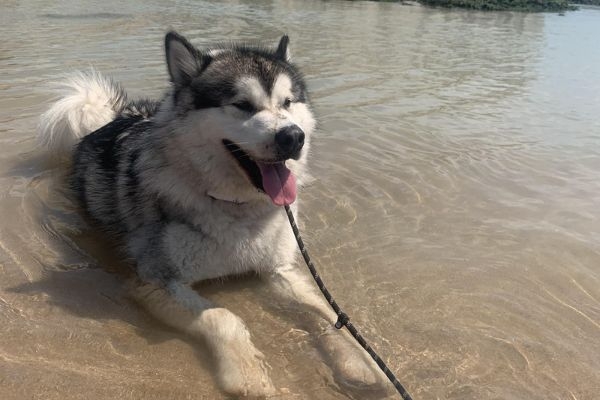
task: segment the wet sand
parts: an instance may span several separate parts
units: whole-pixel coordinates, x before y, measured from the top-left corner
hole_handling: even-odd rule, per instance
[[[203,346],[155,321],[128,298],[123,282],[128,266],[83,218],[62,188],[64,175],[35,150],[36,122],[53,97],[48,84],[67,72],[92,66],[122,82],[134,96],[159,96],[167,83],[162,51],[163,33],[170,27],[183,31],[198,45],[226,40],[260,39],[274,42],[284,31],[291,36],[292,56],[306,73],[320,124],[311,159],[315,181],[300,194],[303,235],[331,291],[416,399],[596,399],[600,390],[600,179],[600,86],[599,9],[589,8],[564,15],[450,11],[388,3],[288,1],[270,2],[182,2],[175,8],[156,1],[128,3],[109,0],[88,9],[78,2],[4,1],[0,14],[0,281],[0,399],[222,399],[212,378],[211,362]],[[312,338],[288,317],[258,280],[249,278],[201,286],[200,291],[244,318],[259,349],[266,354],[281,399],[341,399],[362,397],[337,387]]]

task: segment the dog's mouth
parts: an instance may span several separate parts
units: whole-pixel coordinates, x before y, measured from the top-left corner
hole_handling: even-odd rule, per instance
[[[280,206],[292,204],[296,198],[296,179],[294,175],[285,165],[285,161],[270,162],[253,160],[240,146],[224,138],[223,143],[225,147],[236,160],[251,182],[256,188],[265,193],[270,197],[274,204]]]

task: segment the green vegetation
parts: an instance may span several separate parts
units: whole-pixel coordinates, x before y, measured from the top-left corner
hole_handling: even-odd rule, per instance
[[[453,8],[462,8],[491,11],[515,11],[538,12],[546,11],[557,12],[576,9],[576,7],[570,4],[568,0],[417,0],[421,3],[430,6]],[[582,4],[586,1],[590,4],[599,4],[600,0],[583,0]]]
[[[382,2],[395,2],[414,1],[431,7],[460,8],[487,11],[510,11],[533,12],[561,12],[575,10],[578,8],[575,4],[600,6],[600,0],[505,0],[374,0]]]

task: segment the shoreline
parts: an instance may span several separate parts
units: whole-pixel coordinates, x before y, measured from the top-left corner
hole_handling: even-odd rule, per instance
[[[578,10],[580,5],[600,6],[600,0],[584,0],[573,3],[566,0],[465,0],[424,0],[404,1],[400,0],[401,3],[418,3],[431,8],[463,9],[485,11],[504,11],[527,12],[556,12],[561,13],[567,11],[574,11]],[[374,0],[377,1],[387,1],[385,0]]]

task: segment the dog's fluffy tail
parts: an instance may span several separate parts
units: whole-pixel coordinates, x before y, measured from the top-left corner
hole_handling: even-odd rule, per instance
[[[59,85],[59,89],[62,96],[52,107],[41,116],[38,133],[38,142],[54,155],[59,157],[68,156],[79,139],[112,121],[124,107],[127,101],[125,92],[120,85],[105,77],[92,69],[86,72],[78,72]]]

